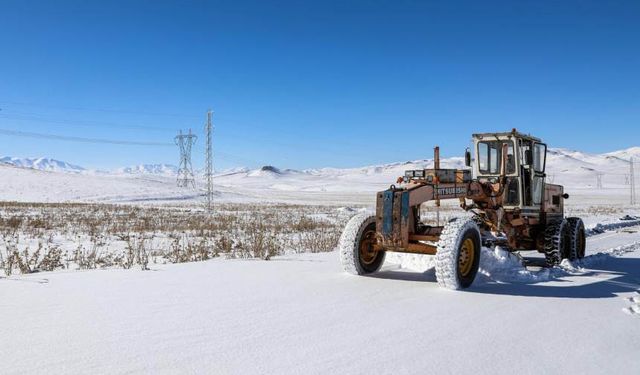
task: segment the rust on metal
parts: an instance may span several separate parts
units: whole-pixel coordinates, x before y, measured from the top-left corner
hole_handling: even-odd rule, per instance
[[[427,241],[436,242],[440,239],[440,235],[429,235],[411,234],[413,235],[409,235],[409,240],[412,241]]]
[[[564,218],[564,195],[563,186],[544,183],[544,163],[541,171],[537,169],[546,159],[536,159],[545,155],[532,156],[534,147],[543,146],[546,153],[546,145],[538,138],[514,130],[510,132],[473,134],[476,153],[475,166],[476,177],[472,178],[471,171],[466,169],[441,169],[439,146],[434,148],[434,168],[408,171],[397,180],[398,187],[394,186],[386,191],[378,193],[376,211],[377,242],[384,250],[417,253],[435,252],[435,246],[424,242],[438,242],[441,229],[426,226],[420,222],[420,208],[423,203],[433,201],[438,208],[442,199],[458,199],[460,207],[474,213],[482,230],[502,233],[506,238],[505,243],[512,249],[544,249],[544,228],[547,223]],[[492,157],[494,169],[490,171],[481,168],[481,159],[485,163]],[[480,143],[484,145],[487,150],[482,159],[478,156]],[[538,195],[533,200],[534,188]],[[491,154],[487,147],[493,147]]]

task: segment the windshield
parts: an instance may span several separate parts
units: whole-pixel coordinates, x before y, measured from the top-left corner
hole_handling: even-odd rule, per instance
[[[499,174],[502,161],[502,147],[505,142],[508,146],[507,157],[506,173],[511,174],[515,173],[516,166],[515,165],[514,149],[512,141],[484,141],[478,143],[478,164],[480,175],[492,175]]]

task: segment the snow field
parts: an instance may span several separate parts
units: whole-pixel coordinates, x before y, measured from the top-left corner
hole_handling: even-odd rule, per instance
[[[640,317],[640,297],[629,297],[626,301],[630,302],[630,306],[622,309],[623,311],[624,312],[630,315],[634,315]]]
[[[627,207],[628,191],[621,180],[606,180],[604,189],[594,188],[595,172],[626,173],[623,155],[590,156],[566,151],[550,156],[548,174],[572,196],[566,203],[569,215],[582,217],[593,234],[588,240],[587,257],[579,262],[566,262],[552,269],[525,268],[518,257],[501,249],[483,249],[478,277],[469,290],[453,293],[437,287],[434,257],[391,253],[381,271],[368,277],[353,277],[342,272],[337,253],[297,253],[331,248],[342,231],[342,223],[333,220],[335,211],[345,221],[359,210],[353,206],[374,204],[375,192],[384,189],[405,170],[429,166],[430,160],[360,168],[305,171],[239,171],[215,177],[217,201],[247,204],[247,211],[261,211],[265,202],[286,202],[317,207],[304,215],[308,219],[330,222],[328,227],[301,220],[284,236],[243,236],[280,222],[287,214],[275,210],[243,229],[242,246],[224,240],[226,227],[200,249],[230,249],[237,259],[268,255],[265,244],[287,239],[288,250],[266,262],[216,258],[194,263],[177,264],[149,263],[150,271],[115,269],[67,273],[68,268],[0,278],[0,331],[3,374],[82,373],[119,373],[310,374],[344,373],[533,374],[640,374],[640,304],[640,235],[632,223],[603,224],[626,214],[639,215],[639,208]],[[105,202],[185,209],[184,216],[168,218],[161,230],[145,233],[172,232],[162,241],[149,243],[150,248],[164,248],[179,261],[206,260],[196,249],[203,232],[182,226],[181,217],[198,217],[203,192],[175,188],[175,178],[161,175],[103,175],[54,173],[0,166],[0,189],[3,200]],[[72,252],[80,243],[91,249],[91,239],[85,232],[78,242],[75,223],[69,232],[54,228],[53,244]],[[126,240],[99,248],[102,254],[125,252]],[[45,228],[32,225],[18,230],[21,241],[30,234],[41,234]],[[453,205],[442,208],[442,218],[459,215],[461,211]],[[26,215],[37,220],[41,207],[31,207]],[[33,238],[19,247],[35,249],[38,241]],[[463,162],[460,157],[443,166],[454,167]],[[325,212],[323,204],[343,207]]]
[[[276,257],[269,262],[214,259],[197,263],[154,265],[151,271],[113,269],[106,271],[41,273],[0,279],[0,292],[2,296],[0,328],[4,374],[77,373],[142,373],[287,374],[366,373],[387,374],[411,373],[538,374],[637,374],[640,370],[640,325],[636,315],[624,315],[619,309],[634,305],[628,298],[640,295],[640,252],[629,247],[615,250],[625,243],[640,241],[640,233],[609,232],[591,237],[588,253],[611,252],[580,274],[567,273],[547,281],[502,283],[484,277],[463,292],[450,292],[437,286],[434,273],[407,272],[387,264],[371,277],[355,277],[342,272],[337,253],[299,254]],[[381,355],[369,354],[372,347]],[[559,350],[565,360],[557,359]]]

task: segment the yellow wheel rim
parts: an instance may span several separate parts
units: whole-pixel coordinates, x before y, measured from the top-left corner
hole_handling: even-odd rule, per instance
[[[375,231],[371,230],[366,232],[365,232],[360,243],[359,250],[361,264],[369,265],[375,262],[377,255],[378,251],[376,250],[374,245],[376,244]]]
[[[458,266],[460,274],[464,277],[468,276],[473,266],[475,258],[475,242],[470,238],[468,238],[463,241],[459,254],[458,259]]]

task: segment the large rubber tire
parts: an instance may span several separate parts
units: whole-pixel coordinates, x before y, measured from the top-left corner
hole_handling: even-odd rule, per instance
[[[560,221],[549,223],[545,229],[545,249],[544,249],[546,265],[552,267],[561,263],[562,259],[568,258],[570,255],[570,241],[568,231],[569,225],[567,219],[563,219]]]
[[[586,241],[585,230],[583,221],[579,218],[575,217],[567,218],[569,245],[568,244],[569,250],[568,259],[572,260],[576,260],[584,258],[585,254],[586,246]]]
[[[375,242],[376,229],[375,220],[375,216],[364,214],[360,214],[353,217],[347,224],[340,238],[338,247],[340,259],[343,269],[347,272],[356,275],[363,275],[372,273],[378,271],[384,262],[385,256],[385,251],[375,251],[372,246]]]
[[[455,290],[463,289],[472,285],[478,270],[481,251],[481,238],[479,229],[477,223],[471,218],[456,218],[448,222],[444,227],[437,245],[437,252],[435,256],[435,265],[436,277],[438,284],[442,287]]]

